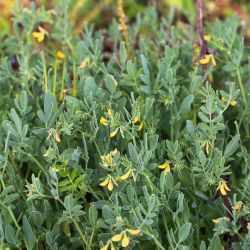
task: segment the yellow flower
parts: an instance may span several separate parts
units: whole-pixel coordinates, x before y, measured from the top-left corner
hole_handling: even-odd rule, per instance
[[[100,123],[105,126],[108,126],[108,120],[102,116],[100,119]]]
[[[57,132],[54,134],[54,138],[57,142],[61,142],[60,138]]]
[[[236,100],[232,100],[234,101],[231,101],[230,105],[232,106],[236,106],[237,105],[237,101]]]
[[[109,178],[106,178],[103,182],[99,184],[99,185],[103,187],[108,185],[109,181]]]
[[[216,219],[212,219],[213,223],[218,224],[220,219],[220,218]]]
[[[129,245],[130,239],[124,232],[124,236],[122,240],[122,247],[127,247]]]
[[[219,222],[224,220],[225,221],[229,221],[229,218],[225,217],[219,217],[221,218],[213,219],[211,220],[216,224],[220,223]]]
[[[237,102],[238,101],[234,100],[230,102],[231,107],[232,106],[236,106],[237,104]],[[227,99],[223,97],[221,98],[222,102],[226,103],[227,101]]]
[[[108,190],[111,191],[113,190],[113,185],[114,187],[112,180],[110,179],[108,186]]]
[[[221,195],[225,196],[226,194],[227,196],[227,192],[231,191],[227,185],[225,181],[221,181],[218,186],[217,189],[218,190],[220,191]]]
[[[139,129],[137,130],[141,131],[142,130],[144,126],[143,122],[141,122],[139,126]]]
[[[130,174],[131,174],[131,170],[128,171],[128,172],[121,176],[120,177],[121,180],[127,180],[125,179],[129,178]]]
[[[36,38],[39,43],[41,43],[44,39],[46,34],[46,30],[44,29],[40,26],[38,28],[39,32],[33,32],[32,34],[34,38]]]
[[[140,229],[127,229],[127,233],[128,232],[133,235],[138,235],[140,233]]]
[[[162,164],[161,163],[158,167],[161,169],[164,169],[164,172],[165,174],[171,171],[171,169],[169,163],[170,162],[166,162]]]
[[[120,242],[121,240],[122,247],[126,247],[128,246],[130,242],[130,238],[127,236],[126,232],[130,233],[132,235],[138,235],[140,233],[140,229],[127,229],[118,234],[114,235],[111,239],[111,241],[116,242]]]
[[[118,150],[116,149],[118,148],[114,149],[115,150],[111,151],[111,155],[114,156],[116,155]]]
[[[124,128],[120,127],[120,131],[122,138],[125,138],[123,129]]]
[[[111,132],[109,137],[112,138],[117,134],[119,128],[117,128],[112,132]]]
[[[121,233],[117,234],[110,239],[113,241],[118,242],[122,239],[123,233],[122,231]]]
[[[211,146],[209,141],[207,140],[203,141],[201,144],[201,148],[203,148],[204,149],[205,147],[205,151],[207,155],[208,155],[210,151],[210,146]]]
[[[237,211],[235,212],[240,212],[241,211],[243,206],[243,202],[242,201],[238,201],[235,206],[236,207],[232,207]]]
[[[88,66],[88,67],[92,65],[91,64],[89,58],[87,58],[83,61],[82,61],[79,67],[81,69],[82,69]]]
[[[212,65],[216,65],[216,62],[213,55],[211,54],[206,54],[200,61],[201,64],[208,64],[211,60]]]
[[[115,149],[106,155],[102,155],[101,158],[102,162],[101,165],[106,168],[111,167],[115,166],[114,165],[113,162],[113,158],[117,153],[118,152],[117,149]]]
[[[112,154],[108,154],[106,158],[107,163],[110,165],[112,164],[113,160],[113,159],[111,155]]]
[[[108,249],[110,242],[109,240],[108,243],[99,249],[102,250],[108,250]]]
[[[134,118],[132,122],[134,124],[140,121],[140,114],[137,114]]]
[[[108,186],[108,190],[111,191],[113,190],[114,185],[113,184],[113,180],[111,176],[108,176],[104,181],[99,184],[99,185],[103,187]],[[116,184],[118,183],[114,182],[115,185],[118,185]]]
[[[212,38],[211,35],[204,35],[204,40],[207,41],[211,41]]]
[[[60,50],[59,49],[56,53],[56,57],[59,59],[64,59],[65,58],[65,54]]]
[[[108,112],[109,116],[112,117],[113,115],[113,113],[111,109],[109,107]]]
[[[48,157],[49,153],[49,150],[45,151],[45,153],[43,155],[44,157]]]

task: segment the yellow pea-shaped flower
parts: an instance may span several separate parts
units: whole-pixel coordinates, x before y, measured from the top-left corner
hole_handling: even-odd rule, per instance
[[[118,233],[120,234],[117,234],[110,239],[113,241],[118,242],[122,239],[123,233]]]
[[[117,134],[118,130],[118,128],[116,129],[112,132],[110,134],[110,138],[112,138]]]
[[[102,116],[100,119],[100,123],[105,126],[108,126],[108,120]]]
[[[109,180],[108,189],[110,191],[114,190],[113,189],[113,184],[111,180]]]
[[[109,183],[109,178],[105,179],[102,183],[98,184],[103,187],[108,185]]]
[[[140,229],[130,229],[126,230],[131,234],[134,235],[138,235],[140,233]]]
[[[131,171],[129,170],[128,172],[121,176],[120,177],[121,180],[126,180],[130,175]]]
[[[122,247],[127,247],[128,246],[130,241],[129,236],[128,238],[126,234],[125,234],[122,240]]]

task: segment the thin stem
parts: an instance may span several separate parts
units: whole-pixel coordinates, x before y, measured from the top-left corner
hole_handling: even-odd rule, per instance
[[[151,234],[144,231],[144,233],[153,239],[157,247],[162,250],[166,250],[162,245],[155,237],[155,236]]]
[[[11,208],[10,207],[9,205],[8,208],[7,208],[10,215],[14,223],[18,230],[19,228],[20,230],[20,226],[19,226],[14,214]]]
[[[102,155],[100,151],[99,147],[94,138],[94,144],[98,152],[99,156],[103,156]]]
[[[80,228],[78,224],[75,220],[75,219],[71,217],[70,219],[71,219],[73,223],[81,238],[85,245],[87,246],[87,241]]]
[[[48,83],[47,74],[46,61],[45,54],[46,53],[42,52],[43,69],[44,83],[44,90],[46,94],[48,91]]]
[[[76,74],[76,63],[75,48],[73,51],[73,96],[76,97],[77,95],[77,89]]]
[[[88,246],[90,250],[91,248],[91,246],[93,239],[95,231],[95,227],[94,226],[92,232]]]
[[[66,59],[64,58],[63,68],[62,75],[61,85],[60,96],[60,100],[63,100],[63,93],[65,86],[65,82],[64,84],[65,78],[66,64]]]
[[[53,95],[56,96],[56,92],[57,86],[56,87],[57,83],[57,59],[55,59],[54,66],[54,71],[53,86]]]
[[[247,104],[247,100],[244,87],[240,73],[239,68],[238,66],[236,69],[236,72],[238,81],[241,91],[244,103],[245,103],[246,106]]]
[[[44,168],[35,157],[30,154],[23,151],[22,152],[22,153],[29,157],[35,164],[36,162],[36,164],[45,175],[47,174],[45,169]]]

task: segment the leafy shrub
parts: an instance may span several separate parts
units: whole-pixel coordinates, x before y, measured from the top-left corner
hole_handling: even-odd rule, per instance
[[[15,9],[13,24],[14,35],[6,36],[1,45],[0,83],[1,95],[0,158],[1,182],[0,205],[0,226],[1,248],[54,249],[118,249],[123,246],[132,249],[208,249],[248,249],[250,244],[249,223],[250,186],[249,171],[249,70],[248,55],[237,18],[233,17],[224,21],[206,25],[208,46],[217,52],[218,56],[201,59],[207,66],[204,76],[193,51],[194,33],[192,26],[184,29],[171,27],[167,20],[160,20],[154,7],[150,8],[143,14],[138,14],[135,23],[120,32],[118,23],[115,19],[107,31],[94,31],[93,27],[86,27],[82,35],[72,38],[70,24],[67,18],[67,6],[63,2],[56,11],[47,11],[33,7],[29,10],[20,8]]]

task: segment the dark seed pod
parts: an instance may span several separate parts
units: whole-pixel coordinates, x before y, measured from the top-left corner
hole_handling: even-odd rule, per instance
[[[11,66],[13,70],[18,70],[19,68],[19,64],[15,55],[11,57],[10,62]]]

